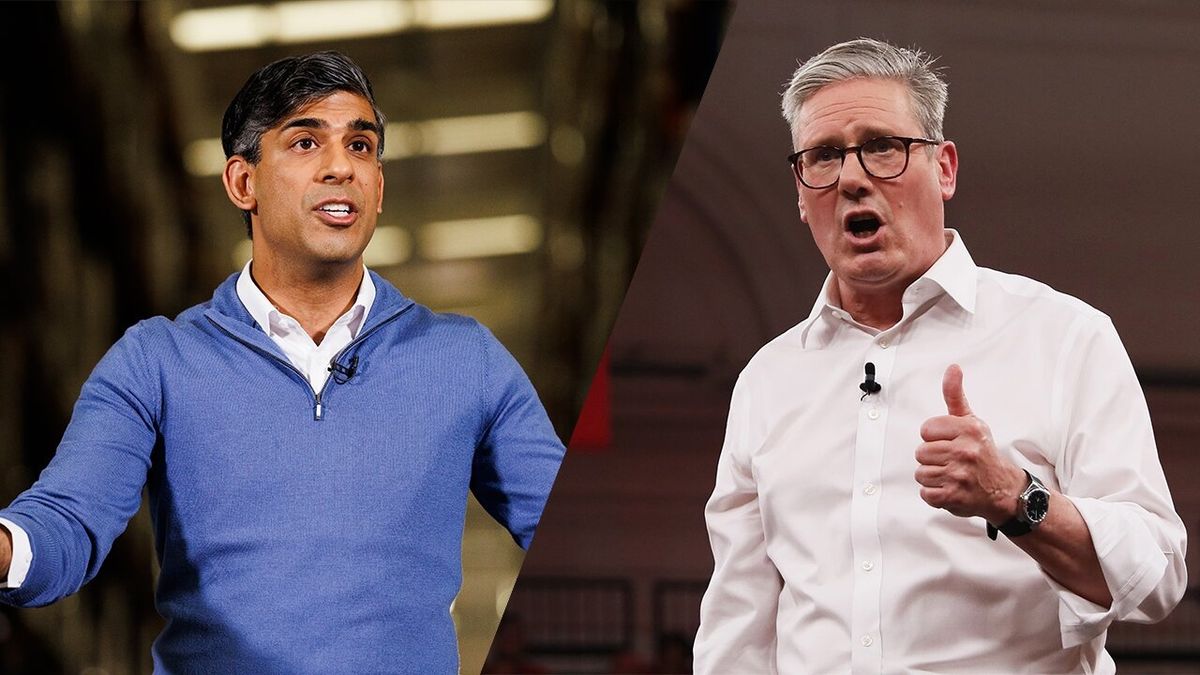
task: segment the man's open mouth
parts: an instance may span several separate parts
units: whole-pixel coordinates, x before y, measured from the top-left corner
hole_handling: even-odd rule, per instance
[[[338,204],[327,204],[318,208],[317,210],[337,216],[347,216],[352,212],[352,208],[346,204]]]
[[[857,216],[853,216],[848,219],[846,226],[847,230],[856,238],[866,238],[871,236],[881,227],[882,223],[874,215],[867,214]]]

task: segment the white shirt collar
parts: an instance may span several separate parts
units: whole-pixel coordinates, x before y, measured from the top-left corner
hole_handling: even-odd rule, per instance
[[[236,288],[239,298],[253,319],[262,330],[272,337],[288,330],[287,322],[282,321],[286,317],[294,322],[293,317],[288,317],[277,309],[253,280],[250,260],[244,267],[238,278]],[[349,324],[351,338],[355,337],[364,323],[376,296],[376,290],[368,270],[364,265],[364,273],[356,297],[355,304],[334,323],[345,322]]]
[[[903,313],[902,323],[918,308],[937,296],[947,295],[961,308],[968,313],[974,314],[976,304],[977,282],[977,267],[955,229],[945,228],[948,247],[929,269],[906,289],[902,297]],[[835,291],[834,276],[831,271],[827,276],[801,334],[801,347],[808,348],[810,335],[819,338],[814,341],[816,345],[826,344],[843,321],[854,322],[848,313],[842,309],[840,300]]]
[[[956,230],[946,228],[945,233],[949,246],[943,254],[926,273],[905,291],[903,302],[907,311],[909,304],[921,304],[930,297],[937,294],[936,290],[932,293],[922,290],[933,283],[959,305],[962,309],[971,314],[975,313],[978,276],[977,267]]]

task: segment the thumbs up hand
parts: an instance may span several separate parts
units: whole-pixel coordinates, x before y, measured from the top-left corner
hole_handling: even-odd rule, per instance
[[[949,416],[960,417],[973,416],[963,388],[963,373],[960,366],[953,364],[947,368],[943,377],[942,389],[944,398]]]
[[[996,526],[1015,516],[1018,498],[1028,480],[1023,471],[999,454],[987,425],[972,412],[963,388],[963,371],[956,363],[945,370],[942,387],[947,414],[926,419],[919,432],[923,440],[915,452],[919,465],[915,475],[922,499],[931,506],[944,509],[959,517],[981,516]]]

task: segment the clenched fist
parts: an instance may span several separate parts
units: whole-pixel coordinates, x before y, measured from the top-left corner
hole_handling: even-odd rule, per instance
[[[963,373],[958,364],[948,366],[943,378],[943,394],[948,414],[930,418],[922,424],[920,431],[923,441],[915,451],[919,466],[914,476],[920,485],[920,496],[926,503],[961,517],[981,516],[993,524],[1005,523],[1015,515],[1018,505],[1017,498],[1026,486],[1027,479],[1023,471],[998,453],[988,425],[972,413],[963,389]]]

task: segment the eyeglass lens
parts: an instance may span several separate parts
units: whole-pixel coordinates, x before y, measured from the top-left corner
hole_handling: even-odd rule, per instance
[[[878,138],[866,142],[857,154],[865,171],[876,178],[884,179],[896,177],[906,169],[908,146],[903,140],[892,138]],[[803,152],[798,159],[797,167],[801,172],[805,183],[811,186],[830,186],[839,179],[846,151],[830,147],[819,147]]]

